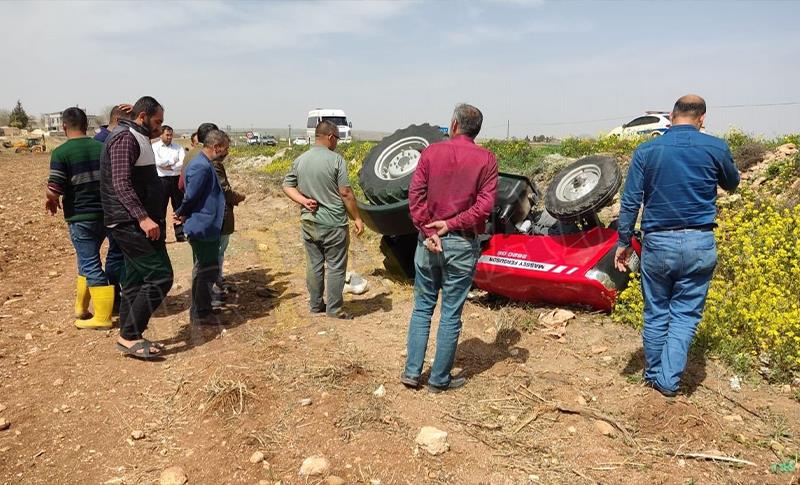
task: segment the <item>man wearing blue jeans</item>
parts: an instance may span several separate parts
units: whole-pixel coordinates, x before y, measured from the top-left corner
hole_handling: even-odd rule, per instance
[[[717,185],[727,191],[736,190],[740,177],[724,140],[699,132],[705,121],[706,103],[697,95],[685,95],[676,102],[672,114],[672,127],[662,136],[639,147],[634,154],[625,185],[619,218],[619,244],[616,253],[616,266],[621,271],[627,271],[626,263],[631,253],[630,243],[640,206],[644,206],[641,226],[644,236],[641,263],[642,287],[644,302],[644,318],[643,341],[645,360],[644,378],[646,383],[667,397],[675,396],[687,363],[688,351],[702,314],[717,258],[714,233],[716,210]]]
[[[472,283],[479,252],[477,236],[484,232],[487,219],[494,205],[498,176],[497,162],[493,153],[473,143],[482,126],[482,112],[473,106],[461,103],[455,109],[450,128],[452,139],[431,145],[423,151],[409,187],[409,203],[412,220],[420,232],[415,258],[415,301],[408,332],[406,365],[400,381],[405,385],[414,388],[418,387],[430,332],[431,321],[440,291],[442,295],[441,317],[436,340],[436,352],[428,383],[428,391],[436,393],[463,386],[467,381],[463,376],[450,376],[462,324],[461,317],[463,307]]]
[[[124,263],[122,254],[113,237],[108,233],[104,224],[100,190],[100,157],[103,147],[102,143],[87,137],[88,120],[84,111],[76,107],[70,107],[62,113],[62,127],[68,139],[52,152],[46,195],[46,210],[54,215],[62,205],[71,240],[77,255],[78,276],[76,280],[75,323],[76,328],[107,329],[112,327],[111,317],[115,305],[115,285],[119,280]],[[100,250],[103,242],[106,238],[110,241],[104,269],[102,264]],[[94,314],[88,312],[90,300],[93,304]]]

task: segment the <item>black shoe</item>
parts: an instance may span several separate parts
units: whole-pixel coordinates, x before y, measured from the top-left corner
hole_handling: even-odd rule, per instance
[[[187,240],[186,236],[184,235],[176,235],[176,242],[186,242]]]
[[[339,312],[331,313],[326,314],[328,318],[332,318],[346,320],[353,320],[354,317],[350,314],[342,310],[337,311]]]
[[[677,396],[677,391],[672,391],[664,389],[658,385],[655,381],[645,380],[645,384],[646,386],[656,390],[664,396],[668,398],[672,398]]]
[[[400,378],[400,382],[405,386],[412,389],[416,389],[419,388],[420,383],[419,382],[419,378],[414,378],[408,377],[404,374],[401,374]]]
[[[468,380],[464,377],[453,377],[448,385],[443,387],[437,386],[430,384],[429,383],[427,387],[429,392],[435,394],[441,393],[445,391],[459,388],[465,385]]]
[[[192,325],[205,326],[221,326],[222,324],[219,317],[216,314],[212,313],[210,314],[198,317],[191,317],[190,322]]]

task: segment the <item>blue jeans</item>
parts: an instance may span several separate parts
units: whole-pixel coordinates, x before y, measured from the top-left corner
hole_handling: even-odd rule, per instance
[[[407,358],[404,372],[404,376],[416,379],[421,375],[430,331],[431,321],[437,302],[440,289],[442,294],[441,316],[436,341],[436,352],[429,380],[430,385],[442,387],[448,386],[451,378],[450,374],[454,361],[456,349],[462,325],[461,315],[465,301],[472,284],[479,251],[477,240],[468,239],[454,234],[447,234],[442,239],[443,252],[438,254],[431,253],[425,247],[422,241],[418,242],[415,257],[415,268],[416,272],[414,290],[415,297],[414,308],[410,322],[407,343]]]
[[[123,256],[112,236],[108,234],[102,220],[82,221],[68,223],[68,228],[71,240],[76,252],[77,258],[78,274],[87,278],[87,283],[89,287],[104,286],[118,283],[124,264]],[[106,267],[104,271],[100,257],[100,248],[105,238],[109,238],[109,248],[106,260]]]
[[[716,242],[712,231],[687,231],[658,232],[645,234],[641,262],[642,285],[644,301],[644,316],[643,343],[645,359],[645,379],[668,391],[677,391],[680,379],[686,367],[689,348],[702,315],[709,287],[717,261]]]

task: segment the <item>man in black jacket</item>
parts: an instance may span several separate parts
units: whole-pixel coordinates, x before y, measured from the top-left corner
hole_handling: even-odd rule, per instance
[[[116,345],[126,355],[147,360],[158,358],[163,347],[144,338],[143,334],[155,309],[161,304],[173,283],[173,271],[165,245],[164,191],[156,170],[155,157],[149,140],[160,135],[164,112],[162,107],[154,98],[145,96],[138,100],[133,107],[130,120],[121,119],[118,125],[106,140],[100,162],[102,202],[105,222],[124,255],[125,264],[120,309],[120,336]]]

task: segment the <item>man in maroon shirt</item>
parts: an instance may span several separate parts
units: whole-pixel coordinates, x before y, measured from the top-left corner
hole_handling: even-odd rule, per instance
[[[450,128],[452,139],[429,146],[423,151],[409,188],[409,201],[412,220],[420,232],[415,258],[415,304],[410,321],[407,344],[407,362],[400,382],[410,387],[418,387],[430,331],[431,321],[440,289],[442,293],[441,317],[436,340],[436,352],[428,383],[428,391],[435,393],[464,386],[466,378],[450,376],[461,327],[461,313],[472,282],[479,253],[477,236],[485,230],[486,222],[494,206],[498,176],[497,162],[493,153],[473,143],[482,126],[482,112],[473,106],[461,104],[456,106]]]

